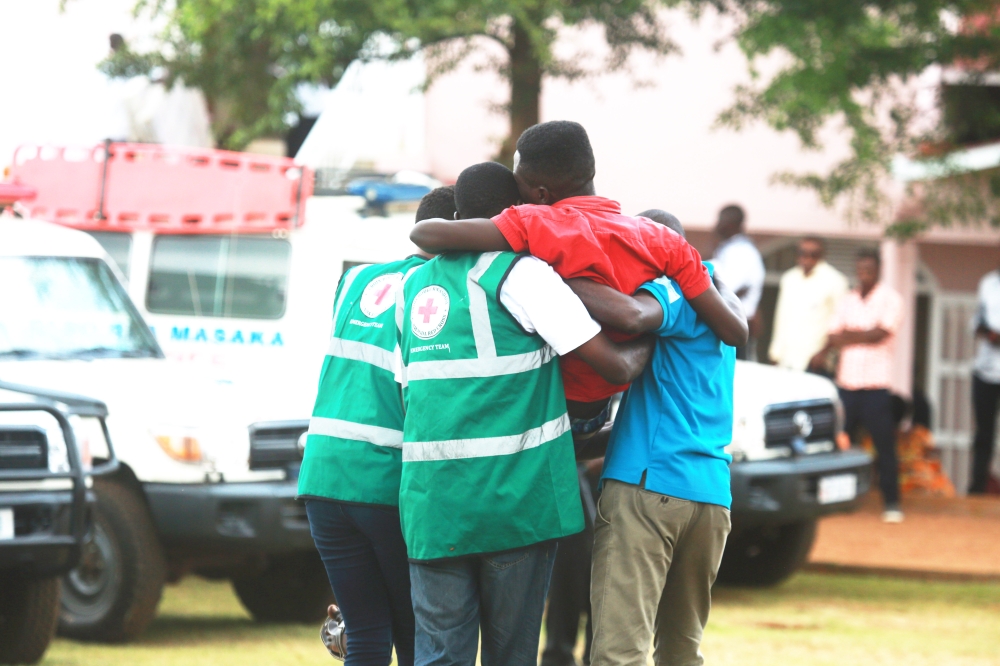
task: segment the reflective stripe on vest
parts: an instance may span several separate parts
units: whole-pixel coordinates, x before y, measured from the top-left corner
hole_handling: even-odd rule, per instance
[[[558,418],[520,434],[507,436],[423,442],[407,442],[403,449],[403,462],[409,462],[451,460],[510,455],[534,448],[556,439],[570,430],[570,422],[568,416],[564,414]]]
[[[536,351],[515,355],[470,359],[462,359],[446,361],[434,361],[412,362],[406,369],[408,381],[435,379],[456,379],[476,377],[491,377],[522,373],[537,369],[558,357],[553,347],[547,346]]]
[[[473,334],[479,359],[490,358],[497,358],[497,353],[489,313],[489,309],[486,291],[478,284],[478,280],[483,276],[501,252],[489,252],[481,255],[472,269],[468,272],[467,283],[470,316]]]
[[[412,274],[397,295],[397,318],[403,371],[408,381],[403,394],[406,407],[400,491],[400,520],[410,560],[423,561],[516,549],[579,532],[584,526],[573,446],[559,366],[555,353],[538,334],[528,334],[501,302],[499,292],[519,256],[509,253],[460,253],[438,256]],[[422,337],[428,327],[414,326],[423,289],[444,290],[448,298],[448,312],[430,337]]]
[[[393,303],[392,294],[383,299],[385,286],[395,287],[409,269],[424,262],[423,258],[409,257],[399,261],[376,265],[366,264],[345,271],[333,301],[334,323],[322,369],[298,481],[298,493],[302,496],[398,507],[400,478],[402,466],[403,414],[400,390],[395,380],[397,347],[392,313],[385,308]]]
[[[372,344],[335,337],[333,337],[326,355],[367,363],[391,372],[395,372],[396,366],[394,353]]]
[[[395,298],[396,298],[395,318],[397,331],[402,328],[404,315],[403,306],[404,308],[404,289],[407,281],[410,277],[420,266],[414,266],[406,272],[400,285],[396,292]],[[400,364],[398,379],[402,388],[405,389],[408,385],[408,377],[407,366]],[[400,349],[397,341],[396,350]]]
[[[357,276],[362,270],[372,265],[370,263],[353,267],[343,276],[343,283],[340,294],[334,307],[333,320],[335,326],[338,319],[341,307],[345,298]]]
[[[380,446],[396,448],[402,448],[403,432],[398,430],[337,419],[321,417],[312,417],[310,421],[309,434],[314,434],[366,442]]]

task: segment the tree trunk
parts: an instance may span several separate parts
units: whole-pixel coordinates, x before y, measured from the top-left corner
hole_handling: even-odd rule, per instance
[[[510,133],[501,146],[497,160],[508,166],[512,165],[517,140],[524,130],[539,122],[539,113],[542,71],[541,65],[527,32],[516,20],[513,27],[513,42],[509,51],[509,66],[510,100],[508,107],[510,126]]]

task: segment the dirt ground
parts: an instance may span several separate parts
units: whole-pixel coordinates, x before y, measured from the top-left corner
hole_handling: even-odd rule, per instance
[[[863,507],[857,513],[826,518],[820,522],[816,541],[810,556],[810,564],[852,568],[862,568],[993,577],[1000,579],[1000,497],[939,499],[933,498],[907,498],[902,502],[906,520],[901,524],[883,524],[880,519],[880,506],[876,496],[869,494]]]

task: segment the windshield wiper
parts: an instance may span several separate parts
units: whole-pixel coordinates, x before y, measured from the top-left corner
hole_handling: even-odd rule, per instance
[[[151,349],[121,349],[106,347],[94,347],[94,348],[75,350],[67,355],[73,358],[133,358],[152,357],[156,355]]]
[[[17,359],[34,358],[50,358],[50,355],[34,350],[17,348],[19,349],[13,349],[0,351],[0,358],[13,358]]]

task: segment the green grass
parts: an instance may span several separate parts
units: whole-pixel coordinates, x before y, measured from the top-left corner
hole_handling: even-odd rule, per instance
[[[848,664],[962,665],[1000,664],[1000,584],[931,582],[871,577],[801,574],[779,588],[768,590],[716,589],[713,612],[702,648],[710,664],[739,664],[743,666],[779,664],[843,665]]]
[[[768,590],[717,589],[713,611],[703,646],[708,665],[738,664],[742,666],[887,664],[968,666],[1000,663],[1000,583],[962,584],[837,575],[801,574],[779,588]],[[318,639],[318,626],[255,625],[225,584],[190,578],[179,585],[167,587],[157,620],[136,644],[118,646],[78,643],[61,639],[55,641],[42,663],[47,666],[276,665],[333,664]]]

